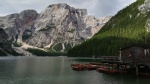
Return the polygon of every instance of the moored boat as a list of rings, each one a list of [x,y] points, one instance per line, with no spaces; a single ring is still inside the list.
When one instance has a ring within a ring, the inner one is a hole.
[[[138,76],[145,77],[150,77],[150,74],[149,73],[145,73],[139,72]]]
[[[83,65],[84,64],[71,64],[72,69],[74,70],[81,71],[85,69]]]
[[[85,64],[71,64],[72,69],[75,70],[81,70],[79,71],[84,70],[96,70],[97,69],[97,65]]]
[[[100,72],[112,74],[118,73],[118,71],[113,69],[109,70],[111,69],[103,68],[97,68],[97,71]]]

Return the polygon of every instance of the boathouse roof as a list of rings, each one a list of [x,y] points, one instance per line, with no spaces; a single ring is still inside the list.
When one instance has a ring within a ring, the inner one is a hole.
[[[139,47],[146,48],[150,48],[150,45],[147,45],[140,44],[136,45],[132,45],[122,48],[118,49],[121,50],[122,50],[133,47]]]

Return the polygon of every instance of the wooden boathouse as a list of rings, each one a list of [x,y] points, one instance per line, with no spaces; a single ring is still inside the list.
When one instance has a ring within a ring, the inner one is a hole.
[[[130,63],[134,65],[135,64],[142,64],[140,63],[144,64],[142,63],[149,65],[150,59],[150,46],[142,45],[131,45],[131,46],[123,48],[120,48],[119,53],[120,51],[120,61],[124,63]]]
[[[150,46],[144,45],[132,45],[127,47],[121,48],[119,50],[119,56],[102,56],[101,59],[104,64],[105,64],[109,63],[110,65],[113,64],[117,64],[117,68],[120,69],[124,69],[122,68],[127,69],[133,71],[137,74],[135,75],[139,75],[141,73],[149,73],[150,75]]]
[[[121,73],[122,74],[132,73],[130,74],[136,74],[138,76],[150,77],[150,46],[144,45],[132,45],[127,47],[121,48],[119,50],[119,55],[117,56],[101,56],[101,62],[99,63],[80,64],[71,64],[71,67],[75,70],[96,70],[100,72],[108,73],[112,74],[116,73],[115,74]]]
[[[121,48],[119,50],[120,54],[119,58],[120,56],[120,61],[121,63],[125,63],[125,64],[127,63],[131,65],[132,67],[136,69],[136,75],[139,75],[139,72],[150,73],[149,71],[150,71],[149,67],[150,69],[150,46],[146,45],[132,45],[127,47]]]

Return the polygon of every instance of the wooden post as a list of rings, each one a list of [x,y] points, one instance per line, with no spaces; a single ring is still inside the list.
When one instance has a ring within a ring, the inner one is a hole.
[[[138,66],[136,64],[136,74],[138,77]]]
[[[121,53],[121,49],[120,47],[119,53],[120,57],[119,60],[120,62],[122,58]]]
[[[120,63],[121,71],[121,75],[123,71],[122,66]]]

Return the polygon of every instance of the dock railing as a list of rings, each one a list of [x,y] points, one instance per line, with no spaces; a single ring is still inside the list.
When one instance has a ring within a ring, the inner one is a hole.
[[[101,56],[101,60],[104,62],[120,62],[120,57],[116,56]]]

